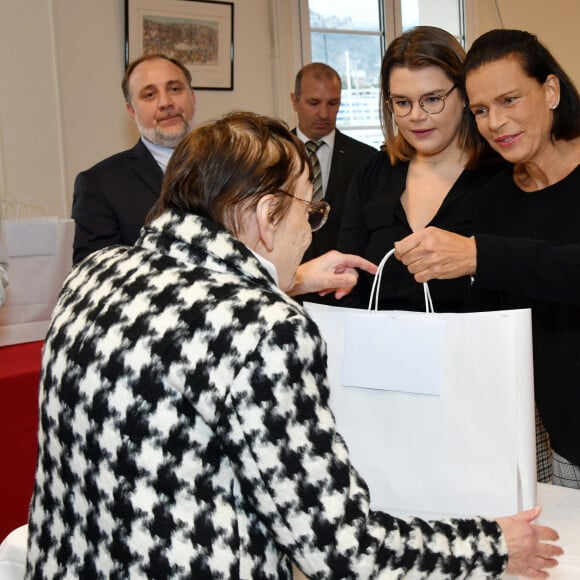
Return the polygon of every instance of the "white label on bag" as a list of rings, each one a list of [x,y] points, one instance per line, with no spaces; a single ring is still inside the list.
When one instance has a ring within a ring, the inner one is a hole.
[[[42,256],[55,255],[55,250],[56,228],[56,223],[26,223],[6,222],[7,245],[8,257]]]
[[[346,314],[342,385],[344,386],[433,395],[440,395],[443,385],[445,357],[445,321],[437,317],[419,313],[410,325],[408,312],[404,321],[398,319],[396,313],[383,311],[359,311]]]

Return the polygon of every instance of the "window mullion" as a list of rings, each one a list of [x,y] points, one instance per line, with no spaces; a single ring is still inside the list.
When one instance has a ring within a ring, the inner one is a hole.
[[[314,32],[326,34],[326,33],[335,34],[343,34],[363,36],[375,36],[379,37],[383,35],[381,31],[368,31],[352,29],[339,29],[323,28],[311,27],[310,30],[311,35]]]

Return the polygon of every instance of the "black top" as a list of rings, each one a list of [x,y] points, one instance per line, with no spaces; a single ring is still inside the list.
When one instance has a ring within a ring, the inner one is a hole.
[[[392,165],[387,154],[381,151],[375,154],[362,164],[351,183],[343,215],[339,236],[338,249],[344,252],[358,254],[378,264],[385,254],[394,247],[394,242],[402,239],[412,232],[400,199],[405,188],[409,162],[402,162]],[[474,170],[464,170],[450,190],[429,225],[465,235],[471,235],[476,201],[482,188],[500,167],[494,164]],[[385,265],[379,297],[379,308],[424,311],[425,304],[422,284],[417,283],[404,265],[393,258]],[[445,312],[462,311],[470,280],[467,276],[454,280],[434,280],[428,284],[436,311]],[[362,308],[367,308],[373,276],[361,272],[357,285],[350,295],[341,300],[341,305]]]
[[[490,183],[478,206],[475,225],[478,264],[469,308],[476,310],[531,308],[532,312],[536,402],[555,451],[576,465],[580,465],[580,167],[568,176],[558,183],[536,192],[524,192],[515,185],[510,169],[503,171]]]

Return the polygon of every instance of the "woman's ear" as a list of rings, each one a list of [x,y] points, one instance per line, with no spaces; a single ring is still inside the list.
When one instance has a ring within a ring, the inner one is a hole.
[[[560,82],[558,77],[553,74],[549,74],[544,83],[544,88],[546,97],[546,101],[549,108],[553,110],[556,109],[559,104],[560,100]]]
[[[276,226],[272,218],[272,216],[278,202],[274,195],[264,195],[258,202],[256,209],[256,218],[259,237],[261,242],[268,252],[273,251]]]

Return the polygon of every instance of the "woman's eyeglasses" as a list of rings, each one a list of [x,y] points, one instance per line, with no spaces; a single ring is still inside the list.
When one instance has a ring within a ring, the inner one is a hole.
[[[317,201],[311,202],[300,198],[288,192],[282,190],[278,190],[282,193],[295,199],[296,200],[308,205],[308,221],[312,232],[319,230],[326,222],[331,209],[329,203],[325,201]]]
[[[433,94],[427,94],[422,96],[416,100],[411,100],[404,96],[389,97],[387,100],[387,105],[392,114],[398,117],[404,117],[410,114],[412,110],[414,102],[418,102],[422,110],[429,114],[437,114],[443,111],[446,99],[457,86],[454,84],[447,92],[441,95]]]

